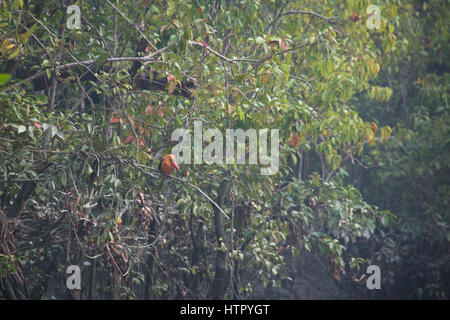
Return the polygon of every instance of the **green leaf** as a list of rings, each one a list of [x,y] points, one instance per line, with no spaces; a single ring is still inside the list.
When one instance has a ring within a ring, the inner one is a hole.
[[[8,56],[8,60],[11,60],[18,56],[20,52],[20,50],[18,47]]]
[[[52,78],[51,77],[51,70],[50,69],[46,69],[46,74],[48,79]]]
[[[28,29],[25,33],[21,35],[19,39],[19,43],[24,45],[25,44],[27,43],[28,39],[32,34],[36,28],[37,24],[34,24],[33,26]]]
[[[6,73],[1,73],[0,76],[0,86],[4,85],[11,77],[11,75]]]
[[[174,2],[170,1],[168,4],[168,9],[166,11],[167,16],[170,18],[177,12],[176,4]]]
[[[52,139],[58,132],[58,128],[55,125],[51,125],[50,128],[50,135]]]

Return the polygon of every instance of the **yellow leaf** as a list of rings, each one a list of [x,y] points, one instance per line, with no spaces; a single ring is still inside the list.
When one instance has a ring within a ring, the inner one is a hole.
[[[380,65],[377,63],[376,62],[374,66],[376,71],[375,73],[379,73],[380,69]]]
[[[7,38],[5,39],[3,40],[5,41],[3,41],[1,49],[2,49],[2,52],[6,52],[8,49],[9,44],[10,46],[11,40],[12,39]]]

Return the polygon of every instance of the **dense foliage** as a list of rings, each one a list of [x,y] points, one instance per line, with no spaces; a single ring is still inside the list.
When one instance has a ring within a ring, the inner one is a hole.
[[[450,200],[449,178],[450,169],[449,165],[450,151],[448,86],[449,80],[449,37],[448,22],[449,3],[438,1],[423,2],[419,1],[403,5],[399,11],[399,18],[395,24],[397,32],[397,48],[394,54],[388,56],[382,60],[386,66],[380,74],[377,81],[381,85],[388,85],[395,93],[389,101],[383,105],[361,100],[360,115],[388,125],[394,128],[393,135],[387,144],[379,144],[368,150],[366,165],[372,168],[361,173],[357,179],[352,181],[362,190],[365,200],[395,212],[400,221],[392,228],[383,230],[377,246],[384,249],[380,256],[380,260],[390,271],[390,296],[395,297],[448,299],[449,295],[448,281],[450,274],[448,243],[450,238],[449,227]]]
[[[307,251],[319,251],[334,278],[366,289],[363,275],[368,264],[380,264],[390,297],[410,289],[398,284],[410,281],[402,266],[426,263],[425,276],[417,274],[419,297],[448,298],[444,282],[448,253],[448,61],[447,1],[435,1],[429,4],[377,1],[382,16],[378,30],[367,27],[371,17],[365,1],[286,1],[272,0],[238,1],[123,1],[13,0],[0,2],[1,65],[0,70],[0,287],[3,298],[163,299],[240,299],[257,296],[256,287],[277,287],[293,278],[286,261]],[[159,161],[176,143],[170,136],[178,128],[194,131],[193,121],[201,121],[204,129],[279,129],[280,167],[276,175],[260,175],[261,165],[223,164],[180,164],[180,171],[173,177],[162,176],[157,169]],[[82,290],[66,289],[66,267],[77,264],[82,270]],[[77,21],[68,7],[74,3],[81,9],[80,29],[68,27]],[[413,253],[422,260],[411,262]]]

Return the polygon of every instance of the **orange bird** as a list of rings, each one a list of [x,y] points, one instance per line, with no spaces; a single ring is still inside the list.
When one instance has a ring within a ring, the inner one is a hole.
[[[158,167],[160,171],[168,175],[172,175],[172,174],[175,168],[178,172],[179,170],[179,169],[176,163],[176,159],[174,155],[172,154],[167,154],[160,162]]]

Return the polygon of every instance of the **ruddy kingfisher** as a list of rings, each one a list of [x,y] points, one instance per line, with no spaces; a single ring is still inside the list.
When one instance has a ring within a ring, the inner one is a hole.
[[[179,169],[176,162],[176,157],[172,154],[168,154],[160,161],[158,169],[165,174],[169,175],[173,175],[172,174],[175,168],[178,172],[179,170]]]

